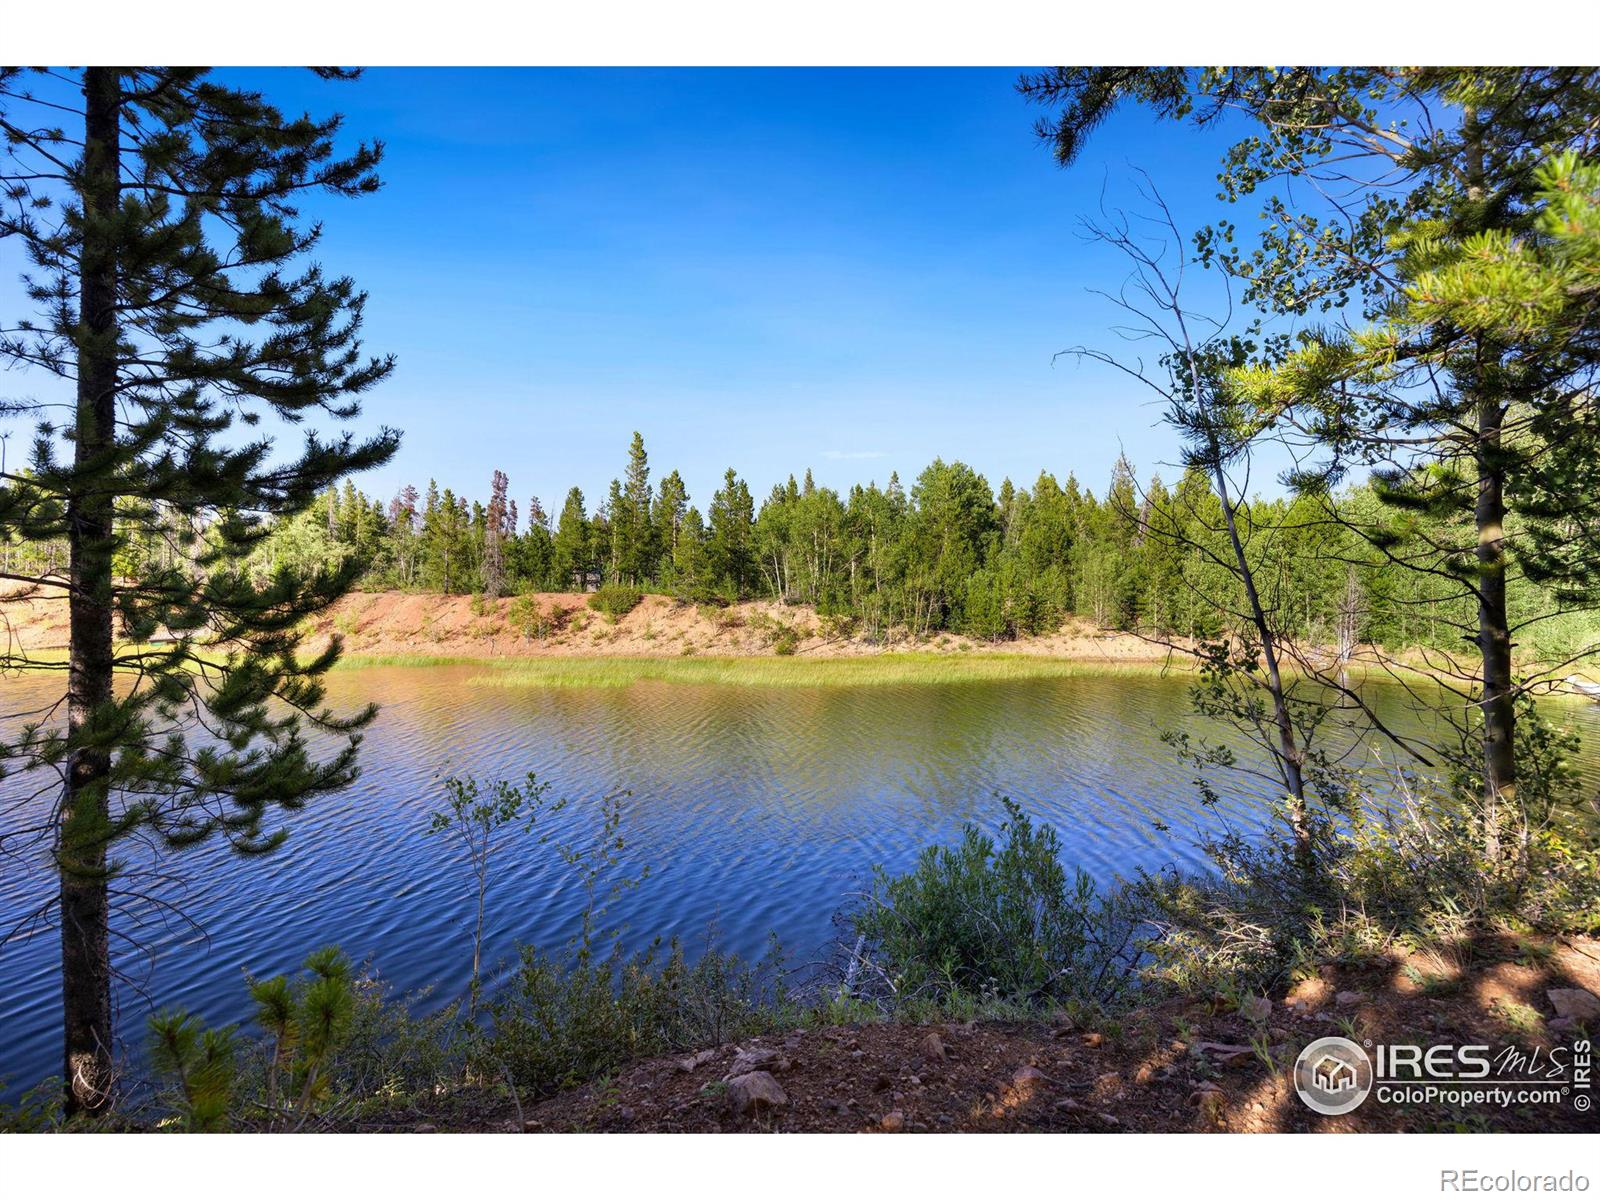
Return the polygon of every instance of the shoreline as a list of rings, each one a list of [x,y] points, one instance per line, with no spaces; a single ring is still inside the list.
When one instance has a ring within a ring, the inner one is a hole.
[[[487,601],[481,597],[405,592],[350,593],[303,628],[307,651],[321,651],[335,635],[344,643],[336,671],[378,667],[482,667],[473,681],[487,686],[620,687],[640,682],[754,686],[839,686],[1000,681],[1095,675],[1191,675],[1197,667],[1182,638],[1171,645],[1070,617],[1056,633],[992,643],[949,632],[870,639],[839,620],[819,616],[808,606],[754,600],[723,606],[691,604],[660,595],[645,595],[635,609],[615,619],[589,608],[587,593],[545,593]],[[42,664],[64,661],[67,630],[65,596],[61,593],[4,601],[3,615],[10,655]],[[1438,672],[1414,660],[1379,664],[1369,652],[1350,663],[1351,674],[1396,675],[1408,680],[1442,682]],[[518,632],[513,607],[528,601],[555,619],[543,638]]]

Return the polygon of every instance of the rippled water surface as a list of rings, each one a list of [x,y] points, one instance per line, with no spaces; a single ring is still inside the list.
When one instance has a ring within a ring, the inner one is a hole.
[[[425,833],[443,774],[517,778],[532,769],[573,802],[550,825],[560,839],[574,839],[593,828],[600,796],[625,788],[626,871],[650,875],[612,909],[636,937],[677,934],[698,941],[713,924],[725,948],[758,955],[774,931],[801,962],[833,936],[833,916],[877,863],[904,869],[922,845],[951,839],[967,819],[995,825],[1004,793],[1059,830],[1067,857],[1103,880],[1143,867],[1196,862],[1189,834],[1223,816],[1249,824],[1260,813],[1261,797],[1235,793],[1221,815],[1200,808],[1188,771],[1159,738],[1163,729],[1202,728],[1187,712],[1185,681],[1151,674],[912,686],[741,689],[654,683],[586,690],[482,686],[477,667],[357,668],[334,676],[331,698],[341,705],[376,700],[384,707],[363,748],[364,774],[353,788],[290,818],[287,846],[267,859],[242,859],[209,845],[164,861],[182,880],[129,879],[126,886],[178,901],[194,927],[134,904],[119,923],[118,963],[131,982],[119,990],[123,1031],[137,1037],[150,1004],[187,1006],[218,1022],[244,1018],[242,975],[291,970],[310,948],[335,940],[405,991],[436,983],[436,1002],[455,994],[468,975],[473,901],[468,873],[447,842]],[[576,930],[582,890],[550,851],[528,841],[496,858],[488,902],[485,962],[508,959],[519,941],[559,948]],[[57,946],[49,932],[0,947],[0,1070],[6,1094],[57,1070]],[[50,895],[45,859],[37,852],[0,862],[0,929],[9,929]],[[1562,707],[1586,736],[1585,772],[1591,793],[1600,779],[1592,747],[1600,743],[1600,706]],[[46,694],[42,683],[2,680],[8,712]],[[22,782],[0,781],[0,792],[15,801]]]

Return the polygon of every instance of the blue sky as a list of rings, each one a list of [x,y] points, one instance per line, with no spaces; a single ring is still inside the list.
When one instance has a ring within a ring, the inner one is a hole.
[[[406,432],[397,460],[357,482],[380,497],[431,477],[475,497],[486,494],[491,470],[505,469],[516,497],[538,494],[552,511],[573,483],[598,504],[635,428],[644,433],[654,478],[677,466],[702,508],[726,466],[736,467],[759,495],[793,471],[841,488],[898,470],[906,481],[936,456],[966,460],[991,480],[1031,481],[1042,467],[1103,487],[1120,442],[1143,474],[1176,457],[1176,445],[1136,385],[1106,369],[1051,358],[1078,343],[1117,348],[1112,307],[1086,289],[1113,286],[1127,273],[1115,253],[1083,242],[1077,224],[1107,194],[1129,203],[1134,166],[1146,168],[1187,227],[1221,213],[1213,181],[1224,134],[1197,135],[1130,109],[1101,127],[1080,163],[1063,172],[1030,132],[1037,113],[1013,91],[1017,70],[378,70],[353,85],[321,83],[304,71],[230,71],[293,109],[344,110],[352,134],[386,141],[385,188],[377,197],[315,204],[327,227],[321,261],[369,289],[368,347],[398,355],[396,376],[370,397],[363,424],[391,423]]]

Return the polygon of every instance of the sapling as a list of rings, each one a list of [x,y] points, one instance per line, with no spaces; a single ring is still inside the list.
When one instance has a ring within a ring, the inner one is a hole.
[[[285,976],[250,981],[250,992],[257,1005],[256,1019],[272,1039],[272,1051],[268,1062],[265,1100],[271,1122],[295,1117],[295,1130],[305,1125],[324,1089],[327,1064],[345,1041],[354,1012],[355,992],[349,960],[337,946],[329,946],[312,953],[303,964],[310,977],[292,982]],[[285,1102],[280,1106],[280,1088]]]
[[[533,833],[541,817],[559,812],[567,803],[566,799],[546,800],[552,785],[538,780],[535,773],[530,771],[521,787],[502,780],[493,782],[487,795],[481,795],[477,780],[451,776],[444,781],[448,807],[433,814],[428,832],[450,835],[462,850],[472,871],[476,887],[476,908],[468,1012],[469,1020],[474,1017],[481,984],[481,952],[490,861],[507,840],[505,830],[520,822],[526,832]],[[539,835],[536,844],[545,844],[549,835]]]
[[[149,1020],[152,1062],[157,1071],[174,1077],[182,1097],[185,1130],[210,1132],[226,1128],[232,1104],[236,1075],[235,1027],[208,1029],[193,1015],[179,1009],[152,1015]]]

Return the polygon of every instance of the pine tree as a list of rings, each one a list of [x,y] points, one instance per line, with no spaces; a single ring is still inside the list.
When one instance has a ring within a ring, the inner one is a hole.
[[[754,504],[747,485],[730,467],[725,474],[724,487],[714,493],[710,507],[709,531],[706,551],[707,567],[715,586],[730,599],[739,599],[748,594],[757,579],[754,546]]]
[[[340,118],[287,117],[257,93],[220,83],[201,68],[86,68],[76,71],[70,91],[57,87],[61,77],[0,68],[0,125],[6,138],[0,240],[15,239],[30,265],[24,284],[36,316],[0,321],[0,358],[75,383],[74,411],[63,425],[41,414],[30,473],[0,479],[0,528],[27,541],[65,538],[71,555],[65,721],[28,728],[3,748],[7,767],[60,769],[64,781],[54,851],[60,882],[66,1108],[101,1110],[112,1095],[111,886],[119,840],[145,834],[179,847],[220,835],[245,853],[267,852],[283,840],[265,822],[355,778],[357,733],[375,710],[340,717],[322,706],[323,678],[340,648],[301,659],[298,628],[349,588],[358,565],[352,558],[302,575],[281,569],[259,584],[246,563],[274,520],[293,519],[343,476],[387,461],[399,442],[391,430],[367,440],[308,432],[297,456],[276,460],[259,420],[353,419],[361,396],[391,373],[390,359],[363,357],[359,338],[365,298],[350,279],[326,276],[315,261],[322,228],[299,220],[300,197],[318,191],[351,198],[376,191],[380,146],[363,144],[339,155]],[[160,527],[162,511],[182,511],[208,530],[167,565],[122,578],[113,567],[131,534]],[[328,759],[315,760],[303,735],[307,725],[348,738]],[[163,626],[175,640],[154,649],[119,649],[117,638],[144,644]],[[216,736],[191,749],[185,735],[202,723]],[[112,687],[120,667],[129,687]]]
[[[675,568],[677,545],[688,507],[689,495],[679,471],[674,470],[662,478],[652,512],[655,546],[661,562],[669,573]]]
[[[656,532],[652,520],[652,494],[650,489],[648,459],[641,434],[636,431],[633,435],[622,493],[622,511],[614,516],[614,521],[626,527],[623,536],[624,553],[621,568],[625,577],[632,583],[643,584],[654,574],[657,554]]]
[[[1267,411],[1295,413],[1313,440],[1333,450],[1323,483],[1336,479],[1354,461],[1374,468],[1378,496],[1399,510],[1390,528],[1365,531],[1394,566],[1455,577],[1473,609],[1464,633],[1476,644],[1475,660],[1454,669],[1473,696],[1487,856],[1499,858],[1499,812],[1517,805],[1517,703],[1549,679],[1536,670],[1518,677],[1508,585],[1519,570],[1585,594],[1590,534],[1570,531],[1600,524],[1600,493],[1566,491],[1567,505],[1552,506],[1545,482],[1582,480],[1600,424],[1583,379],[1593,366],[1593,339],[1552,337],[1519,293],[1522,264],[1504,260],[1514,247],[1544,244],[1541,162],[1552,154],[1593,154],[1600,117],[1600,71],[1591,67],[1419,68],[1059,68],[1023,79],[1022,92],[1059,110],[1038,126],[1064,164],[1075,159],[1090,132],[1124,99],[1145,103],[1163,117],[1207,125],[1225,113],[1255,124],[1225,155],[1219,181],[1230,200],[1248,197],[1263,215],[1254,250],[1239,249],[1233,224],[1224,221],[1196,237],[1199,255],[1245,281],[1244,300],[1287,317],[1340,310],[1341,325],[1305,331],[1302,350],[1284,363],[1261,363],[1235,384]],[[1460,518],[1453,535],[1413,552],[1397,545],[1414,515],[1452,512]],[[1520,510],[1526,550],[1508,530]],[[1335,211],[1301,198],[1339,195]],[[1562,467],[1562,443],[1575,446]],[[1367,322],[1353,338],[1343,330]]]
[[[585,590],[589,571],[593,568],[591,530],[581,489],[574,487],[568,493],[561,511],[553,540],[554,572],[560,588],[564,590]]]

